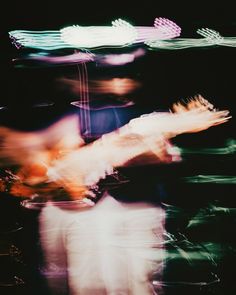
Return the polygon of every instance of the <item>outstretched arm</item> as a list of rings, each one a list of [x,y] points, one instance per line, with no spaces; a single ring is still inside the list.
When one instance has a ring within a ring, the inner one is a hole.
[[[88,187],[93,185],[112,171],[112,168],[122,166],[133,158],[148,152],[152,152],[159,162],[166,162],[167,156],[171,156],[172,151],[169,139],[183,133],[198,132],[223,123],[229,120],[228,111],[216,111],[211,104],[200,96],[188,102],[186,105],[178,103],[173,106],[173,112],[159,113],[152,113],[132,120],[126,125],[115,131],[108,134],[104,135],[93,143],[82,147],[70,153],[63,158],[55,161],[50,169],[49,177],[63,186],[75,197],[80,198],[81,187]]]

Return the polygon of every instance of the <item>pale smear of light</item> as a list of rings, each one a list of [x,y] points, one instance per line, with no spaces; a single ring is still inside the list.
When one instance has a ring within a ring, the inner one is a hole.
[[[54,288],[60,290],[62,275],[67,272],[69,279],[69,286],[74,294],[130,294],[134,295],[139,294],[154,295],[150,277],[153,273],[153,269],[158,270],[161,276],[163,265],[163,260],[165,256],[163,238],[165,214],[163,209],[143,203],[137,205],[131,204],[123,204],[115,200],[110,195],[105,195],[97,204],[96,206],[88,210],[75,211],[61,210],[58,207],[49,205],[41,216],[41,226],[40,231],[42,243],[46,259],[46,266],[44,271],[50,283],[54,283]],[[68,268],[63,259],[62,254],[65,250],[67,255]],[[56,243],[58,237],[65,239],[68,243]],[[58,285],[54,282],[58,280]]]
[[[88,84],[82,82],[74,79],[62,78],[58,81],[69,87],[72,92],[78,94],[83,90],[83,91],[88,92],[95,94],[114,94],[118,96],[120,96],[128,94],[136,90],[141,87],[141,83],[138,81],[134,79],[128,78],[120,78],[116,78],[108,79],[90,80]]]
[[[136,27],[121,19],[118,19],[112,22],[112,26],[92,26],[86,27],[77,25],[66,27],[60,30],[48,31],[36,31],[18,30],[10,31],[9,35],[16,47],[20,48],[21,46],[35,48],[45,50],[53,50],[63,48],[88,48],[105,47],[116,46],[120,47],[129,46],[133,44],[142,43],[152,41],[175,38],[179,36],[181,32],[181,28],[172,21],[165,18],[156,18],[154,22],[154,27],[140,26],[136,26]]]
[[[110,45],[119,46],[133,43],[136,37],[136,31],[134,27],[130,26],[110,26],[92,27],[70,26],[72,27],[67,27],[61,30],[61,40],[68,44],[73,45],[77,47],[90,48],[92,47]]]

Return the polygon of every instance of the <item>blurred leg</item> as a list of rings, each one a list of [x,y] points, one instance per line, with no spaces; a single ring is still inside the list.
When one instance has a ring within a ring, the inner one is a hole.
[[[120,294],[143,295],[155,294],[152,284],[151,277],[152,274],[158,267],[160,272],[162,271],[163,255],[163,228],[164,214],[161,208],[145,204],[133,205],[126,205],[115,200],[111,196],[107,195],[101,199],[97,205],[88,211],[84,211],[77,215],[73,224],[68,228],[67,235],[68,271],[70,291],[74,295],[84,295],[97,294],[116,295]]]
[[[64,233],[67,225],[71,218],[67,214],[67,212],[55,206],[51,205],[47,205],[42,211],[40,218],[40,234],[41,244],[45,261],[45,265],[42,270],[43,273],[47,280],[51,295],[68,295],[67,268],[67,256],[65,246]]]

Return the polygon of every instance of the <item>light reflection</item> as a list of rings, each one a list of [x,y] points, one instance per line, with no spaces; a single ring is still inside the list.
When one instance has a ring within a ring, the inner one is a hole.
[[[51,54],[43,52],[26,54],[20,57],[12,59],[14,63],[15,67],[37,67],[41,66],[41,67],[78,64],[84,63],[95,62],[97,67],[101,67],[122,66],[127,64],[132,63],[138,58],[145,55],[145,50],[142,48],[138,48],[138,49],[124,53],[108,53],[104,54],[92,53],[87,51],[83,52],[81,51],[77,51],[67,55],[63,54],[59,55],[58,52],[56,55],[51,53]]]
[[[130,46],[134,44],[144,43],[146,41],[175,38],[180,35],[181,28],[172,21],[165,18],[155,18],[154,27],[150,27],[140,26],[136,27],[121,19],[118,19],[112,22],[112,26],[91,26],[85,27],[77,25],[66,27],[60,30],[48,31],[36,31],[18,30],[10,31],[9,35],[13,43],[17,48],[24,47],[46,50],[55,50],[65,48],[83,48],[88,49],[110,47],[119,47]]]

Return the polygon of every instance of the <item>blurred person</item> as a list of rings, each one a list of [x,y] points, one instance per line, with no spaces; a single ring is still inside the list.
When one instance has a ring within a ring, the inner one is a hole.
[[[158,271],[161,277],[163,267],[164,249],[164,227],[165,213],[158,203],[153,202],[156,193],[149,188],[143,193],[134,188],[137,199],[130,201],[127,195],[120,200],[113,197],[109,186],[97,189],[99,182],[113,173],[113,169],[125,165],[139,157],[138,163],[145,165],[147,158],[156,164],[161,163],[169,163],[180,160],[180,156],[168,140],[179,134],[187,132],[197,132],[225,122],[229,119],[227,111],[216,111],[211,104],[199,97],[189,102],[186,106],[177,103],[173,107],[173,112],[155,113],[141,117],[136,113],[131,115],[134,106],[122,109],[124,115],[122,123],[121,117],[114,116],[114,109],[109,109],[110,116],[99,109],[99,116],[105,127],[110,126],[102,135],[101,125],[93,140],[86,144],[80,135],[79,126],[76,122],[75,116],[68,116],[58,121],[53,125],[39,133],[31,132],[15,132],[10,129],[3,129],[1,133],[3,137],[1,148],[1,157],[21,166],[17,174],[18,193],[19,185],[31,190],[28,194],[34,200],[26,206],[37,206],[37,200],[34,195],[43,195],[48,201],[43,206],[40,216],[40,233],[43,252],[45,256],[45,266],[42,270],[43,274],[47,277],[50,294],[159,294],[161,290],[154,289],[152,283],[152,273]],[[13,142],[17,144],[18,152],[17,156]],[[10,189],[17,195],[14,185]],[[100,195],[96,204],[96,193]],[[149,187],[148,181],[143,187]],[[111,125],[107,121],[112,120]],[[27,196],[26,191],[22,195]]]

